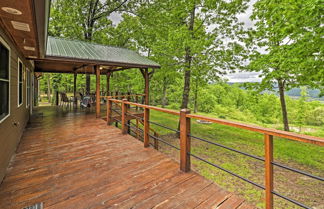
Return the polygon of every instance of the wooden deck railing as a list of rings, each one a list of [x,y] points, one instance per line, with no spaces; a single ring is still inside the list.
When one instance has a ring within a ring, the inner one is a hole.
[[[109,125],[113,122],[111,117],[112,113],[111,109],[114,103],[122,105],[122,118],[121,123],[122,129],[122,133],[126,134],[127,119],[128,111],[128,106],[134,106],[143,108],[144,112],[144,117],[142,118],[144,126],[144,130],[142,130],[144,137],[144,147],[148,147],[150,137],[156,140],[158,140],[180,151],[180,169],[185,172],[189,172],[191,168],[190,157],[193,157],[239,178],[261,189],[265,190],[265,203],[267,209],[273,209],[273,196],[276,195],[292,203],[304,208],[310,208],[302,203],[280,194],[274,191],[273,184],[273,165],[277,166],[309,177],[320,181],[324,181],[324,178],[275,162],[273,158],[273,137],[275,136],[320,146],[324,146],[324,138],[310,136],[272,129],[225,120],[219,119],[193,114],[190,113],[190,110],[186,109],[181,110],[180,112],[157,107],[130,102],[125,99],[123,100],[118,100],[109,98],[107,104],[107,124]],[[190,129],[191,123],[191,119],[196,119],[238,128],[260,133],[264,135],[264,145],[265,156],[264,158],[240,151],[221,144],[217,143],[192,135]],[[197,139],[213,145],[218,146],[255,159],[264,162],[265,168],[265,182],[264,186],[243,177],[191,153],[190,149],[191,138]],[[150,110],[153,110],[173,115],[179,116],[180,126],[180,131],[155,123],[150,121]],[[180,134],[180,146],[179,148],[171,144],[156,136],[152,136],[150,133],[150,123],[166,128]]]

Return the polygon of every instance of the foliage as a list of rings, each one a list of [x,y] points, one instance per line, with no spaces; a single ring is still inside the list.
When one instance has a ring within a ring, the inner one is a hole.
[[[322,18],[320,11],[323,7],[319,0],[275,1],[258,0],[253,6],[252,18],[256,26],[247,31],[243,31],[243,24],[238,18],[238,14],[244,13],[250,3],[248,0],[197,0],[183,1],[159,0],[147,1],[125,0],[111,1],[87,0],[69,1],[57,0],[52,3],[49,31],[50,35],[90,41],[105,44],[129,48],[161,64],[161,69],[156,69],[150,82],[151,104],[165,106],[176,109],[183,105],[185,93],[188,97],[187,106],[193,110],[202,113],[209,113],[219,117],[266,125],[283,123],[281,103],[276,94],[265,89],[276,89],[278,85],[273,85],[279,81],[284,83],[284,91],[294,87],[308,86],[320,88],[324,87],[323,54],[323,44],[319,44],[324,30],[320,25]],[[290,124],[298,126],[323,125],[323,104],[309,100],[308,95],[296,100],[285,98]],[[111,80],[111,91],[142,93],[144,85],[142,76],[137,68],[113,73]],[[259,71],[263,77],[262,83],[252,85],[259,91],[241,89],[240,85],[229,85],[221,79],[222,75],[236,70]],[[73,92],[73,75],[63,74],[52,74],[49,79],[52,94],[55,90]],[[86,92],[85,75],[78,75],[77,91]],[[122,15],[121,21],[116,25],[108,18],[112,14]],[[47,92],[47,79],[42,79],[41,90]],[[106,77],[101,77],[101,91],[106,89]],[[91,75],[91,89],[95,90],[95,76]],[[184,91],[187,84],[188,91]]]

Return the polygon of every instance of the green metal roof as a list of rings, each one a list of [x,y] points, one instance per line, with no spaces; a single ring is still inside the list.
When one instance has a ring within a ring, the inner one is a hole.
[[[53,37],[48,36],[48,40],[47,45],[46,57],[50,57],[63,58],[72,60],[74,59],[88,61],[97,61],[101,63],[107,63],[127,65],[136,66],[148,67],[153,68],[158,68],[161,66],[159,64],[149,59],[138,54],[137,52],[124,48],[101,45],[87,42],[74,40],[69,40],[61,38]]]

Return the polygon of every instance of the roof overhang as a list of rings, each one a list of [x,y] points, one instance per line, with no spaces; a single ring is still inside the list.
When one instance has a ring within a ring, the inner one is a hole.
[[[94,66],[100,66],[101,72],[103,73],[128,69],[133,68],[160,68],[159,64],[141,55],[134,51],[125,48],[105,45],[77,40],[71,40],[59,37],[48,37],[46,56],[42,59],[34,59],[35,62],[36,72],[66,73],[94,73]]]
[[[93,60],[83,60],[74,58],[70,59],[62,57],[46,57],[43,59],[38,59],[34,60],[35,62],[35,72],[54,73],[66,73],[89,74],[95,74],[94,66],[100,66],[101,74],[105,74],[108,72],[114,72],[134,68],[139,68],[143,69],[148,68],[160,68],[159,66],[141,65],[126,63],[120,63],[103,61]]]

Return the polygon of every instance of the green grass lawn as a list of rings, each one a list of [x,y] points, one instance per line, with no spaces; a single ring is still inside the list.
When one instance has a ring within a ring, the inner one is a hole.
[[[216,124],[200,124],[196,121],[192,119],[191,126],[191,134],[244,152],[262,157],[264,157],[264,142],[262,134],[237,128]],[[192,138],[192,145],[191,152],[201,157],[222,167],[262,185],[264,184],[264,166],[263,162],[248,157]],[[274,157],[275,161],[309,172],[316,175],[323,176],[324,170],[324,149],[319,146],[276,137],[274,139]],[[324,184],[318,181],[310,179],[298,174],[279,168],[275,167],[275,191],[301,202],[312,207],[324,206],[322,198],[323,194],[322,188]],[[195,170],[218,184],[227,190],[235,192],[259,207],[264,208],[264,196],[262,190],[216,168],[214,168],[203,162],[192,158],[192,165]],[[177,130],[178,122],[178,117],[171,115],[155,111],[151,111],[150,120]],[[174,136],[172,137],[173,132],[155,125],[151,125],[152,128],[171,142],[178,146],[178,139]],[[299,208],[285,201],[276,198],[276,208]],[[168,154],[172,153],[167,149],[172,149],[170,146],[161,150],[167,150]]]

